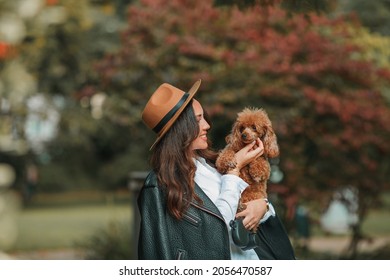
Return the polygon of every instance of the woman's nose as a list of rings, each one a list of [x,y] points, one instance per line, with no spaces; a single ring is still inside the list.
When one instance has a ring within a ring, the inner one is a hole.
[[[209,126],[208,122],[205,121],[203,125],[203,130],[207,130],[210,128],[210,124]]]

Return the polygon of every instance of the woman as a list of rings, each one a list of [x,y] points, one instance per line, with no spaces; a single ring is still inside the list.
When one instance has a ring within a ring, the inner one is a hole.
[[[265,221],[276,215],[271,204],[269,208],[266,200],[259,200],[248,202],[245,210],[236,215],[240,194],[248,185],[238,176],[239,170],[263,153],[263,145],[259,139],[248,145],[236,154],[237,166],[225,175],[219,174],[214,166],[217,154],[210,149],[207,135],[210,125],[200,103],[193,98],[201,83],[199,79],[187,93],[169,84],[163,84],[155,91],[146,105],[142,115],[142,119],[148,127],[157,133],[157,138],[151,148],[152,152],[151,163],[153,169],[146,179],[138,200],[138,204],[141,216],[138,254],[140,259],[258,259],[264,257],[255,250],[241,250],[231,240],[229,230],[229,222],[236,217],[242,217],[244,226],[249,230],[259,226],[260,221]]]

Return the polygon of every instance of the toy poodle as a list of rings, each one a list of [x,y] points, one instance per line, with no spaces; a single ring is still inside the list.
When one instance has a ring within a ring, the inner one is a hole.
[[[265,110],[256,108],[246,108],[239,113],[230,133],[225,139],[227,144],[219,153],[216,163],[216,167],[219,172],[223,174],[236,167],[235,154],[245,146],[259,138],[262,142],[264,146],[264,153],[259,157],[246,166],[241,169],[240,173],[240,177],[249,184],[241,196],[238,212],[245,208],[244,203],[253,200],[263,198],[267,198],[267,184],[270,174],[270,165],[267,158],[273,158],[279,156],[279,148],[277,143],[277,139],[270,120]]]

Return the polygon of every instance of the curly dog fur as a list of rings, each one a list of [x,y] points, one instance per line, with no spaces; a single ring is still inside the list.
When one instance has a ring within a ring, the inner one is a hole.
[[[246,108],[239,113],[230,133],[225,139],[227,144],[224,149],[220,151],[216,163],[216,169],[223,174],[236,167],[235,153],[251,142],[255,141],[256,138],[260,138],[264,146],[264,154],[240,170],[240,177],[249,184],[245,191],[241,194],[240,204],[253,200],[263,198],[267,198],[267,184],[270,174],[270,165],[267,158],[273,158],[279,156],[279,148],[277,143],[277,139],[268,116],[264,109],[250,108]]]

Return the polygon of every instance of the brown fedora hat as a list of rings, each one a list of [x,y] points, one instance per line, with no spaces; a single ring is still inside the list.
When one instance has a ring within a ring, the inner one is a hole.
[[[192,99],[201,84],[201,80],[197,80],[187,93],[167,83],[160,85],[150,98],[145,107],[142,113],[142,119],[145,124],[157,134],[157,138],[150,148],[150,151],[157,144],[170,128],[187,105]]]

